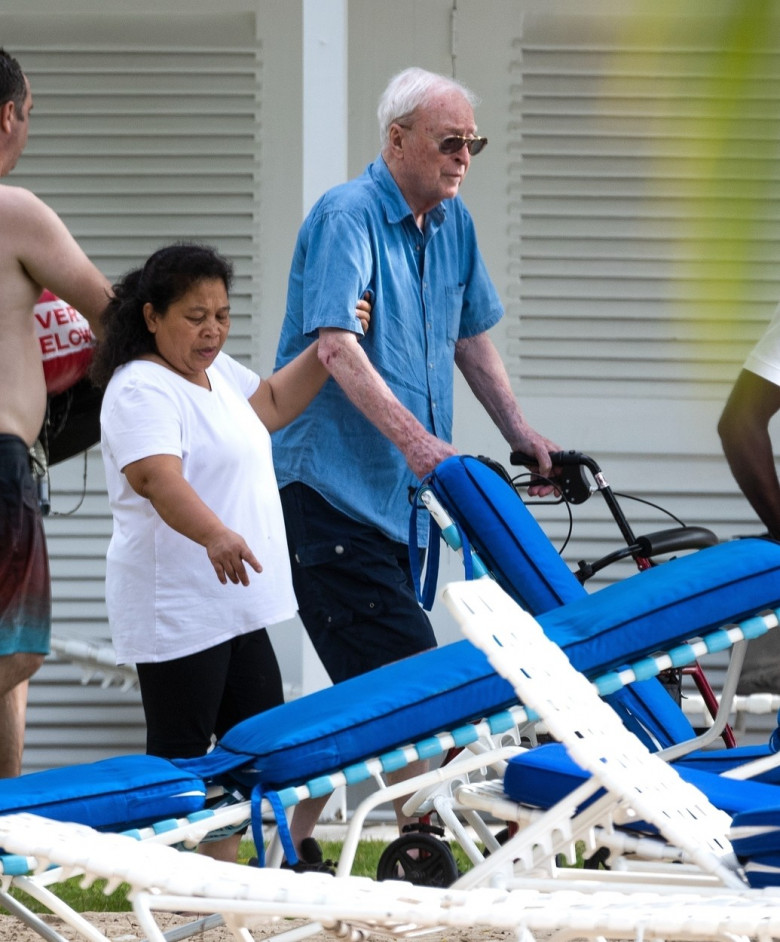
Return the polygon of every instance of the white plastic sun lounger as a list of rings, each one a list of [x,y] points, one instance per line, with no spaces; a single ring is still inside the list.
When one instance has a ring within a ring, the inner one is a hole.
[[[165,942],[165,936],[155,920],[157,913],[174,912],[219,915],[240,942],[251,942],[251,928],[273,924],[280,930],[275,940],[291,942],[322,930],[353,942],[374,934],[405,939],[440,929],[494,929],[514,932],[518,940],[592,938],[685,941],[750,939],[762,942],[780,938],[780,908],[777,895],[757,890],[730,891],[683,888],[628,886],[613,890],[604,885],[582,888],[540,879],[511,889],[484,887],[471,889],[419,887],[396,881],[380,883],[364,878],[335,879],[324,875],[243,867],[192,854],[182,854],[169,847],[139,842],[128,836],[102,834],[85,826],[66,824],[24,814],[0,817],[0,844],[42,868],[53,862],[71,875],[85,874],[86,880],[107,879],[107,893],[126,882],[136,917],[150,942]],[[305,927],[285,932],[283,920],[296,917],[309,921]],[[93,926],[90,942],[109,942]]]
[[[539,818],[454,885],[468,887],[511,874],[516,860],[528,871],[570,848],[576,838],[591,841],[596,827],[605,832],[621,828],[658,833],[700,871],[700,877],[736,891],[747,888],[747,880],[730,839],[732,816],[716,808],[693,782],[689,771],[684,779],[672,765],[663,761],[622,724],[616,713],[599,697],[596,687],[572,665],[564,652],[546,636],[539,623],[491,580],[450,584],[442,594],[466,636],[486,653],[496,670],[511,681],[521,701],[543,719],[553,737],[564,746],[570,760],[583,771],[581,783],[563,795],[556,804],[545,805]],[[776,787],[735,781],[727,783],[736,791],[757,788],[773,795]],[[773,851],[777,839],[769,832],[763,854]],[[533,762],[547,747],[526,754]],[[693,780],[706,781],[706,774],[699,773]],[[777,812],[769,809],[764,824]],[[511,762],[522,765],[522,755]]]

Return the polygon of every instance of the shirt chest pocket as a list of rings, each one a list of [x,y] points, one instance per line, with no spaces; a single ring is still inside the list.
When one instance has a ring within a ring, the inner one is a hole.
[[[457,341],[459,337],[465,285],[459,284],[446,287],[445,292],[447,335],[448,340],[452,345]]]

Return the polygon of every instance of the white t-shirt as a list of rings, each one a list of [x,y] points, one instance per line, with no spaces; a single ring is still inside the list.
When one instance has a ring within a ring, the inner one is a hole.
[[[161,365],[137,359],[117,369],[107,387],[101,409],[101,442],[114,529],[107,553],[106,596],[109,620],[118,663],[157,662],[195,653],[237,636],[291,618],[297,610],[289,564],[282,511],[272,461],[270,436],[247,401],[259,384],[259,376],[222,352],[207,371],[212,390],[194,384]],[[248,567],[249,586],[220,583],[204,547],[173,530],[157,515],[150,502],[133,491],[121,469],[132,462],[158,453],[180,456],[184,477],[226,526],[242,535],[264,569],[258,574]]]
[[[775,385],[780,386],[780,306],[779,304],[767,329],[747,358],[744,364],[745,369],[758,375]]]

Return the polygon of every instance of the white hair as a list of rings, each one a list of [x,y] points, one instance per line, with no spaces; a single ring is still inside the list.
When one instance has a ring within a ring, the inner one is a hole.
[[[447,76],[430,72],[418,67],[410,67],[396,74],[389,82],[379,101],[377,113],[381,147],[387,143],[390,125],[410,116],[418,108],[426,105],[443,93],[456,92],[462,95],[474,109],[480,100],[471,90],[459,82]]]

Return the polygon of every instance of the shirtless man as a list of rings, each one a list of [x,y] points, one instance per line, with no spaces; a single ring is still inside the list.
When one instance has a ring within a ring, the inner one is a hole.
[[[51,599],[48,559],[42,522],[28,451],[38,436],[44,420],[47,394],[41,355],[34,324],[33,307],[44,286],[82,313],[98,335],[98,318],[110,293],[110,284],[85,255],[58,216],[32,193],[20,187],[0,185],[0,418],[0,778],[20,774],[23,746],[28,682],[49,651]],[[30,86],[17,61],[0,48],[0,178],[11,172],[26,145],[32,101]]]

